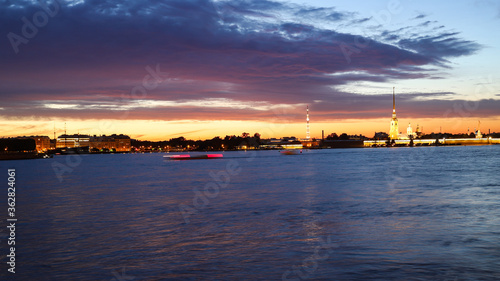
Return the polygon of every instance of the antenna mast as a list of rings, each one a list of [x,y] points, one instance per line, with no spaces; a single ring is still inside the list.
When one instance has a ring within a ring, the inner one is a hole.
[[[310,139],[310,135],[309,120],[309,110],[307,105],[306,121],[307,121],[306,137],[307,141],[308,140]]]

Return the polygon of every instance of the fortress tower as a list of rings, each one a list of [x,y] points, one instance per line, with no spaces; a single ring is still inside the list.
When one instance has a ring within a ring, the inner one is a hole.
[[[396,118],[395,101],[395,87],[393,87],[393,110],[391,123],[390,128],[389,139],[393,140],[397,140],[399,137],[398,119]]]

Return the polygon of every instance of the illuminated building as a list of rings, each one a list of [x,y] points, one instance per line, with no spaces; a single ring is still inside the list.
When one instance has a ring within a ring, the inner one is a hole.
[[[20,137],[18,138],[25,139],[31,139],[35,140],[36,146],[36,151],[42,153],[40,152],[44,152],[50,149],[51,148],[50,139],[48,136],[30,136],[28,137]]]
[[[318,140],[312,139],[313,140],[305,141],[301,141],[302,145],[304,148],[319,147],[321,142],[322,141]]]
[[[395,89],[393,86],[393,110],[391,123],[390,127],[389,138],[392,140],[396,140],[400,137],[399,136],[398,119],[396,118],[395,101]]]
[[[482,138],[482,134],[480,130],[480,121],[478,121],[478,129],[475,133],[475,137],[478,139],[481,139]]]
[[[411,125],[411,123],[409,123],[407,130],[407,136],[410,140],[411,139],[415,138],[417,134],[414,132],[413,131]],[[418,129],[418,124],[417,127]]]
[[[85,147],[89,147],[89,149],[101,151],[102,150],[114,150],[120,152],[130,151],[131,145],[131,141],[130,137],[122,134],[118,135],[114,134],[110,136],[102,135],[104,136],[92,136],[76,134],[77,135],[62,135],[57,138],[56,147],[61,148]]]
[[[90,149],[99,150],[114,150],[120,152],[130,151],[131,147],[131,141],[130,137],[122,134],[118,135],[114,134],[109,136],[104,135],[102,136],[94,136],[90,138]]]
[[[56,147],[57,148],[66,148],[81,147],[85,147],[89,146],[90,142],[90,137],[87,135],[83,135],[77,134],[71,135],[63,134],[57,138]]]
[[[416,133],[414,132],[413,131],[412,127],[410,122],[407,128],[406,134],[400,134],[398,138],[400,140],[407,140],[414,139],[416,137]]]
[[[119,151],[130,151],[131,145],[131,141],[130,137],[126,135],[121,134],[119,135],[111,135],[115,138],[116,146],[116,150]]]
[[[94,136],[90,138],[90,148],[96,150],[109,150],[114,149],[116,145],[115,140],[116,139],[103,135],[105,136],[98,136],[94,135]]]
[[[47,136],[32,136],[34,137],[30,137],[35,140],[36,144],[36,148],[38,152],[43,152],[48,150],[49,148],[50,150],[50,138]]]
[[[298,140],[294,137],[285,137],[281,139],[276,139],[262,140],[264,144],[260,145],[261,148],[268,149],[282,149],[280,148],[287,149],[300,149],[304,146],[302,142]]]
[[[422,132],[419,125],[417,124],[416,132],[415,133],[417,137],[421,136],[422,134]]]

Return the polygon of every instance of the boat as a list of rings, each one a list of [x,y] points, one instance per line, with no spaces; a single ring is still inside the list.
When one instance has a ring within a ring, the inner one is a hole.
[[[301,151],[303,150],[297,151],[299,150],[286,150],[279,152],[283,155],[297,155],[303,152]]]
[[[183,154],[179,155],[170,155],[162,156],[166,159],[173,160],[188,160],[207,159],[214,159],[223,158],[223,154],[212,154],[194,155]]]

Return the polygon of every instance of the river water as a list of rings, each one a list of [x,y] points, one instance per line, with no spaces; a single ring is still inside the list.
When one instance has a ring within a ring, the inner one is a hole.
[[[131,154],[62,156],[46,159],[0,162],[3,183],[2,202],[7,202],[7,168],[16,168],[16,274],[7,273],[6,261],[8,232],[4,226],[0,234],[2,257],[1,275],[10,278],[1,280],[320,280],[500,280],[500,146],[433,147],[313,150],[297,155],[282,155],[277,151],[224,152],[224,159],[181,161],[165,161],[162,154]],[[5,225],[7,203],[2,221]]]

